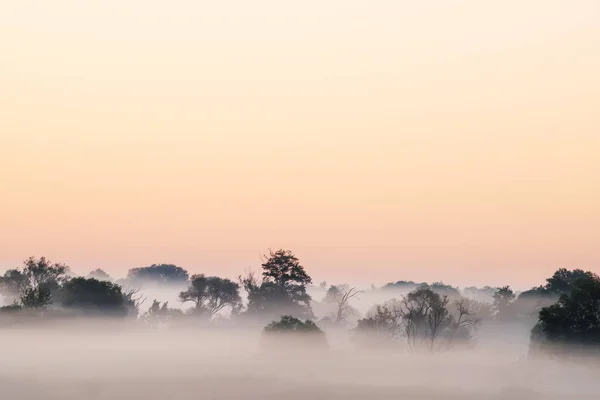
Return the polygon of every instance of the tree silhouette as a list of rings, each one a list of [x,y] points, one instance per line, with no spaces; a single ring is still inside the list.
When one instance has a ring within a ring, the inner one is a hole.
[[[262,345],[263,349],[275,350],[279,351],[286,350],[298,350],[303,351],[309,349],[322,349],[328,347],[327,339],[325,333],[311,320],[307,320],[303,321],[292,316],[286,315],[279,320],[270,322],[263,330],[263,336]]]
[[[267,282],[273,283],[285,290],[292,286],[305,286],[313,282],[300,264],[298,259],[291,251],[281,249],[276,251],[270,251],[265,261],[262,265],[263,273],[263,279]]]
[[[52,302],[52,298],[50,290],[48,288],[39,286],[25,289],[19,299],[19,303],[23,308],[34,309],[38,310],[47,308]]]
[[[113,280],[111,278],[104,270],[100,269],[95,269],[88,274],[87,278],[94,278],[98,280],[111,281]]]
[[[335,325],[348,324],[348,319],[354,316],[359,316],[358,310],[350,305],[350,301],[360,293],[357,289],[345,284],[343,285],[333,285],[329,288],[323,301],[327,304],[335,304],[335,310],[332,321]]]
[[[594,279],[594,273],[584,271],[580,269],[577,269],[570,271],[564,268],[560,268],[551,277],[547,279],[544,288],[546,292],[558,295],[565,293],[569,293],[576,282],[582,279]]]
[[[65,309],[81,312],[83,314],[96,316],[101,315],[124,317],[128,314],[128,309],[124,295],[120,286],[110,282],[102,281],[92,278],[77,277],[70,280],[64,284],[60,294],[61,304]]]
[[[69,269],[65,264],[51,262],[44,257],[38,259],[34,257],[30,257],[24,261],[24,265],[22,269],[13,269],[6,271],[4,275],[0,278],[0,293],[10,301],[17,301],[22,302],[23,300],[33,308],[42,308],[48,306],[51,302],[51,297],[57,293],[63,283],[68,279]],[[33,305],[38,303],[38,307]]]
[[[600,344],[600,277],[591,273],[586,273],[571,283],[572,289],[570,293],[565,293],[560,296],[558,302],[548,307],[542,308],[539,314],[539,323],[534,332],[542,332],[546,340],[553,342],[589,344]]]
[[[185,269],[172,264],[154,264],[147,267],[130,269],[128,272],[127,279],[133,282],[149,282],[158,284],[173,283],[184,283],[188,280],[189,274]]]
[[[237,311],[242,307],[242,300],[239,291],[239,285],[231,280],[218,277],[207,277],[203,274],[200,274],[191,276],[191,283],[188,289],[180,293],[179,298],[182,302],[194,302],[194,313],[212,318],[217,313],[226,307],[231,307],[232,310]]]
[[[248,303],[246,314],[270,318],[289,315],[301,318],[310,319],[314,317],[310,304],[311,297],[307,293],[305,286],[313,282],[291,251],[287,250],[270,251],[262,265],[262,280],[259,280],[252,272],[244,277],[240,276],[240,282],[248,294]]]
[[[23,292],[29,285],[29,280],[27,276],[21,271],[17,269],[10,269],[5,272],[3,276],[0,277],[0,294],[5,297],[6,302],[12,302],[18,299]]]
[[[510,286],[503,286],[497,290],[493,297],[494,301],[493,306],[494,313],[497,320],[505,320],[511,318],[511,306],[516,297]]]
[[[444,350],[453,345],[456,340],[466,341],[471,338],[471,334],[479,321],[474,308],[474,301],[463,298],[456,300],[451,308],[448,296],[442,296],[428,288],[423,287],[409,293],[400,300],[392,299],[383,304],[376,307],[375,312],[371,312],[368,317],[359,321],[356,331],[362,341],[373,344],[367,340],[371,334],[374,339],[379,340],[383,339],[389,342],[397,339],[404,338],[407,348],[412,351],[426,349],[430,351]]]
[[[175,318],[183,316],[182,310],[170,308],[168,306],[168,302],[161,303],[155,299],[147,312],[142,315],[142,320],[148,325],[153,327],[157,327],[170,322]]]
[[[24,263],[23,273],[26,275],[29,281],[29,287],[45,287],[52,291],[57,290],[63,282],[64,282],[68,279],[69,269],[65,264],[59,263],[52,263],[44,257],[37,259],[34,257],[29,257]]]

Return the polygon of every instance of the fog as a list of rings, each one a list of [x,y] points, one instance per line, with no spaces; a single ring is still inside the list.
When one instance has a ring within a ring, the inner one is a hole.
[[[457,288],[439,282],[430,284],[399,281],[380,288],[322,284],[314,286],[291,252],[277,251],[263,265],[263,281],[240,279],[240,285],[224,278],[193,275],[174,265],[156,265],[135,270],[139,273],[160,272],[161,279],[125,279],[116,284],[94,278],[64,277],[67,268],[44,259],[27,259],[24,269],[8,271],[0,280],[6,306],[0,308],[0,332],[4,341],[0,364],[0,386],[6,399],[339,399],[534,399],[599,399],[597,346],[583,346],[587,337],[581,335],[561,346],[540,333],[541,309],[557,301],[559,293],[586,294],[592,301],[575,302],[576,312],[592,319],[597,311],[595,300],[600,292],[600,278],[589,272],[559,269],[544,285],[516,296],[508,286],[500,288]],[[295,268],[295,286],[274,273],[282,270],[289,275],[290,264]],[[165,271],[177,272],[180,279],[167,281]]]
[[[470,350],[450,351],[439,354],[408,354],[399,348],[376,351],[361,350],[352,344],[350,331],[327,331],[328,349],[318,351],[298,345],[269,352],[260,346],[261,330],[253,327],[199,327],[150,330],[131,323],[80,319],[76,321],[27,325],[3,330],[3,354],[1,360],[0,384],[6,399],[257,399],[366,399],[436,399],[531,399],[598,398],[600,391],[596,369],[573,363],[558,362],[547,359],[531,359],[526,356],[528,336],[522,332],[484,332],[482,339]]]

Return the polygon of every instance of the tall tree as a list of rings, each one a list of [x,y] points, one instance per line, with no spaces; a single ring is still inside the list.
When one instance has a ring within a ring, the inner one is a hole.
[[[240,277],[240,281],[248,294],[248,314],[262,315],[266,318],[272,319],[287,315],[299,318],[309,319],[314,317],[310,304],[311,299],[306,290],[306,285],[312,283],[312,279],[306,272],[296,256],[290,250],[271,251],[265,257],[262,266],[262,281],[257,278],[252,272],[245,277]]]
[[[269,251],[269,255],[265,256],[265,260],[262,265],[263,273],[262,273],[264,281],[273,283],[285,290],[291,286],[305,286],[313,282],[296,256],[289,250],[280,249],[276,251]]]

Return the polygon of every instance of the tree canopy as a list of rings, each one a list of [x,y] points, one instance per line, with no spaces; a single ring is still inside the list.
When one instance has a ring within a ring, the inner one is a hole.
[[[128,313],[128,308],[125,297],[120,286],[110,282],[98,280],[94,278],[88,278],[78,277],[72,279],[65,283],[60,293],[61,305],[66,309],[83,312],[83,314],[92,315],[126,316]]]
[[[242,305],[242,300],[239,291],[239,284],[225,278],[215,277],[207,277],[203,274],[192,275],[190,285],[188,289],[180,293],[179,298],[182,302],[190,302],[194,303],[194,312],[211,317],[226,307],[230,307],[233,312],[239,311]]]
[[[149,282],[161,284],[168,283],[184,283],[188,280],[189,274],[186,270],[178,266],[171,264],[154,264],[150,266],[139,268],[133,268],[128,271],[127,279],[131,281],[145,282]]]

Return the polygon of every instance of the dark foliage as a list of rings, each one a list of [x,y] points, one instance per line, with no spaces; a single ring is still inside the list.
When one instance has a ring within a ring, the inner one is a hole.
[[[20,305],[24,308],[35,309],[44,309],[48,307],[52,302],[52,298],[51,293],[49,289],[44,287],[33,287],[25,289],[19,300]]]
[[[581,274],[577,280],[571,283],[572,291],[561,295],[557,303],[542,309],[539,314],[539,324],[534,333],[543,332],[546,340],[557,342],[589,344],[600,344],[600,278],[592,273]]]
[[[239,312],[242,306],[242,300],[239,291],[239,284],[228,279],[217,277],[207,277],[201,274],[191,276],[191,283],[188,289],[180,293],[179,298],[182,302],[194,302],[194,314],[206,316],[210,318],[223,309],[228,307],[235,313]]]
[[[248,301],[247,314],[271,319],[283,315],[290,315],[300,318],[314,318],[310,304],[311,299],[306,290],[306,286],[312,282],[310,278],[291,251],[286,250],[270,251],[270,252],[262,266],[262,278],[260,282],[253,274],[249,274],[245,277],[240,277],[240,282],[248,294]]]
[[[302,321],[292,316],[282,316],[280,320],[272,322],[265,327],[263,331],[263,349],[271,349],[279,351],[292,350],[322,349],[328,347],[327,339],[325,333],[311,320]]]
[[[124,295],[120,286],[110,282],[102,281],[92,278],[87,279],[80,277],[72,279],[65,283],[60,293],[61,305],[66,309],[80,312],[86,315],[96,316],[101,315],[124,317],[128,314],[128,306]]]
[[[149,282],[158,284],[173,283],[184,283],[188,280],[189,274],[185,269],[172,264],[154,264],[147,267],[130,269],[127,276],[127,279],[132,282]]]

